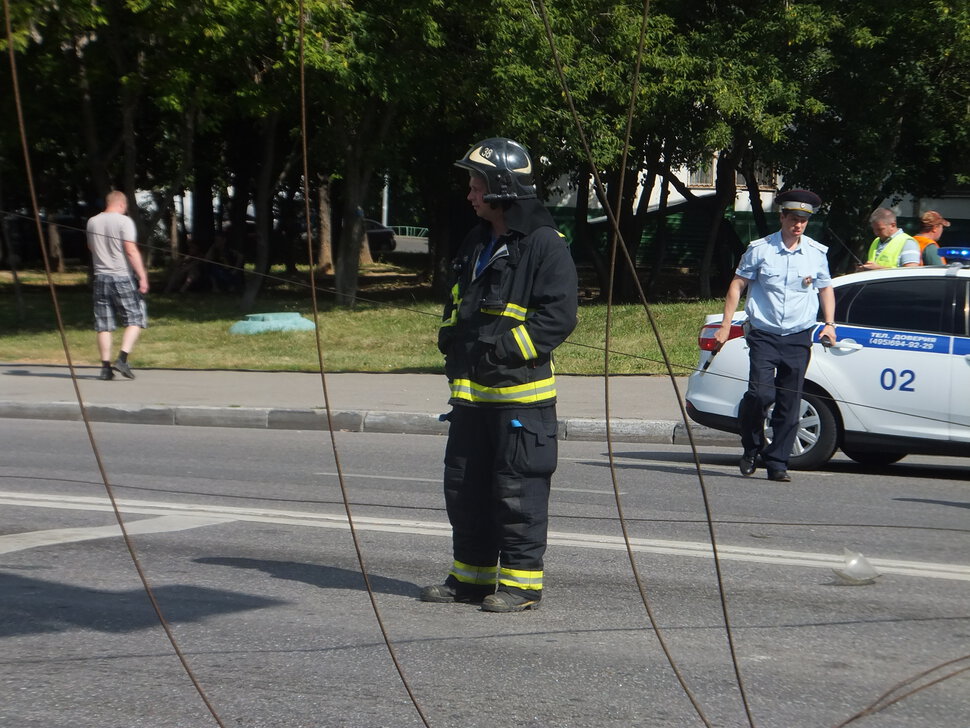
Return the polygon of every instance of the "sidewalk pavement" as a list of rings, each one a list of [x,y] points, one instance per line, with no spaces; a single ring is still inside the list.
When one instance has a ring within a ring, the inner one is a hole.
[[[142,424],[311,430],[328,430],[327,406],[319,373],[135,369],[136,379],[98,380],[99,367],[76,366],[78,388],[90,421]],[[442,374],[388,374],[332,373],[324,377],[334,430],[414,434],[447,434],[447,426],[438,417],[449,410],[447,381]],[[611,435],[615,441],[672,444],[689,444],[678,401],[669,377],[616,375],[609,378]],[[0,363],[0,417],[67,420],[81,420],[77,396],[68,366]],[[605,386],[603,377],[558,376],[559,439],[606,441]],[[735,446],[739,438],[691,423],[691,431],[697,443]],[[686,391],[686,377],[676,378],[681,402]]]

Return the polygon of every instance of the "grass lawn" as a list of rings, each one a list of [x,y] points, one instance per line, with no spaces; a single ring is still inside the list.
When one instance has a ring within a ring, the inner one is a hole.
[[[319,363],[314,332],[274,332],[255,335],[230,335],[229,326],[243,318],[236,295],[209,293],[151,293],[148,298],[149,328],[144,331],[132,357],[138,367],[200,369],[318,371]],[[319,329],[326,372],[442,372],[442,361],[435,345],[441,307],[422,289],[373,286],[361,285],[360,302],[354,311],[333,307],[329,292],[319,292]],[[63,364],[66,358],[44,272],[30,271],[19,273],[22,307],[18,305],[10,271],[0,271],[0,361]],[[624,305],[613,308],[609,371],[614,374],[666,374],[658,345],[641,306]],[[721,311],[721,301],[656,304],[650,307],[676,374],[687,374],[697,362],[697,334],[705,315]],[[55,287],[73,363],[80,365],[98,364],[92,321],[90,292],[84,271],[55,274]],[[557,372],[565,374],[603,374],[605,363],[604,349],[607,306],[603,304],[581,305],[578,328],[556,354]],[[312,304],[308,286],[299,282],[276,282],[262,291],[253,312],[295,311],[312,320]],[[161,272],[152,274],[153,292],[165,289]]]

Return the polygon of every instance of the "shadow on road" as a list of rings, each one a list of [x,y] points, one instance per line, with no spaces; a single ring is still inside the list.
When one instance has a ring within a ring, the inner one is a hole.
[[[61,632],[77,628],[120,634],[158,627],[159,622],[144,590],[108,591],[91,589],[35,579],[7,573],[0,573],[0,638],[33,634]],[[174,624],[200,621],[212,615],[263,608],[282,603],[280,600],[216,589],[168,584],[153,589],[166,620]]]
[[[302,582],[321,588],[366,590],[365,584],[361,572],[336,567],[294,562],[241,558],[219,557],[196,558],[195,563],[211,565],[219,565],[242,569],[255,569],[276,578]],[[416,596],[419,588],[411,582],[368,574],[372,589],[376,592],[404,596]]]

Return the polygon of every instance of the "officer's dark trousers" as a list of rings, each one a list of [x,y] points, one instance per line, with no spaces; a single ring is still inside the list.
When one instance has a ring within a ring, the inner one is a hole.
[[[547,538],[548,510],[551,477],[557,466],[556,409],[554,404],[535,408],[498,408],[455,406],[449,416],[450,426],[444,464],[444,491],[447,511],[453,530],[454,561],[473,566],[494,569],[500,563],[500,589],[535,598],[541,597],[541,577]],[[502,575],[510,570],[536,572],[538,581],[527,590],[501,583]]]
[[[746,454],[760,452],[766,467],[769,471],[785,470],[797,431],[801,393],[811,351],[811,329],[784,336],[751,328],[746,337],[749,348],[750,371],[748,389],[741,401],[739,411],[742,445]],[[771,416],[772,442],[765,445],[764,422],[766,411],[773,403],[774,409]]]

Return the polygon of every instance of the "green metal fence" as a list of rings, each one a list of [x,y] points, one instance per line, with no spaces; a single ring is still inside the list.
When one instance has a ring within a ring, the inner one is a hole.
[[[398,235],[408,237],[426,238],[428,235],[428,229],[425,227],[403,225],[405,226],[390,226],[397,236]]]

